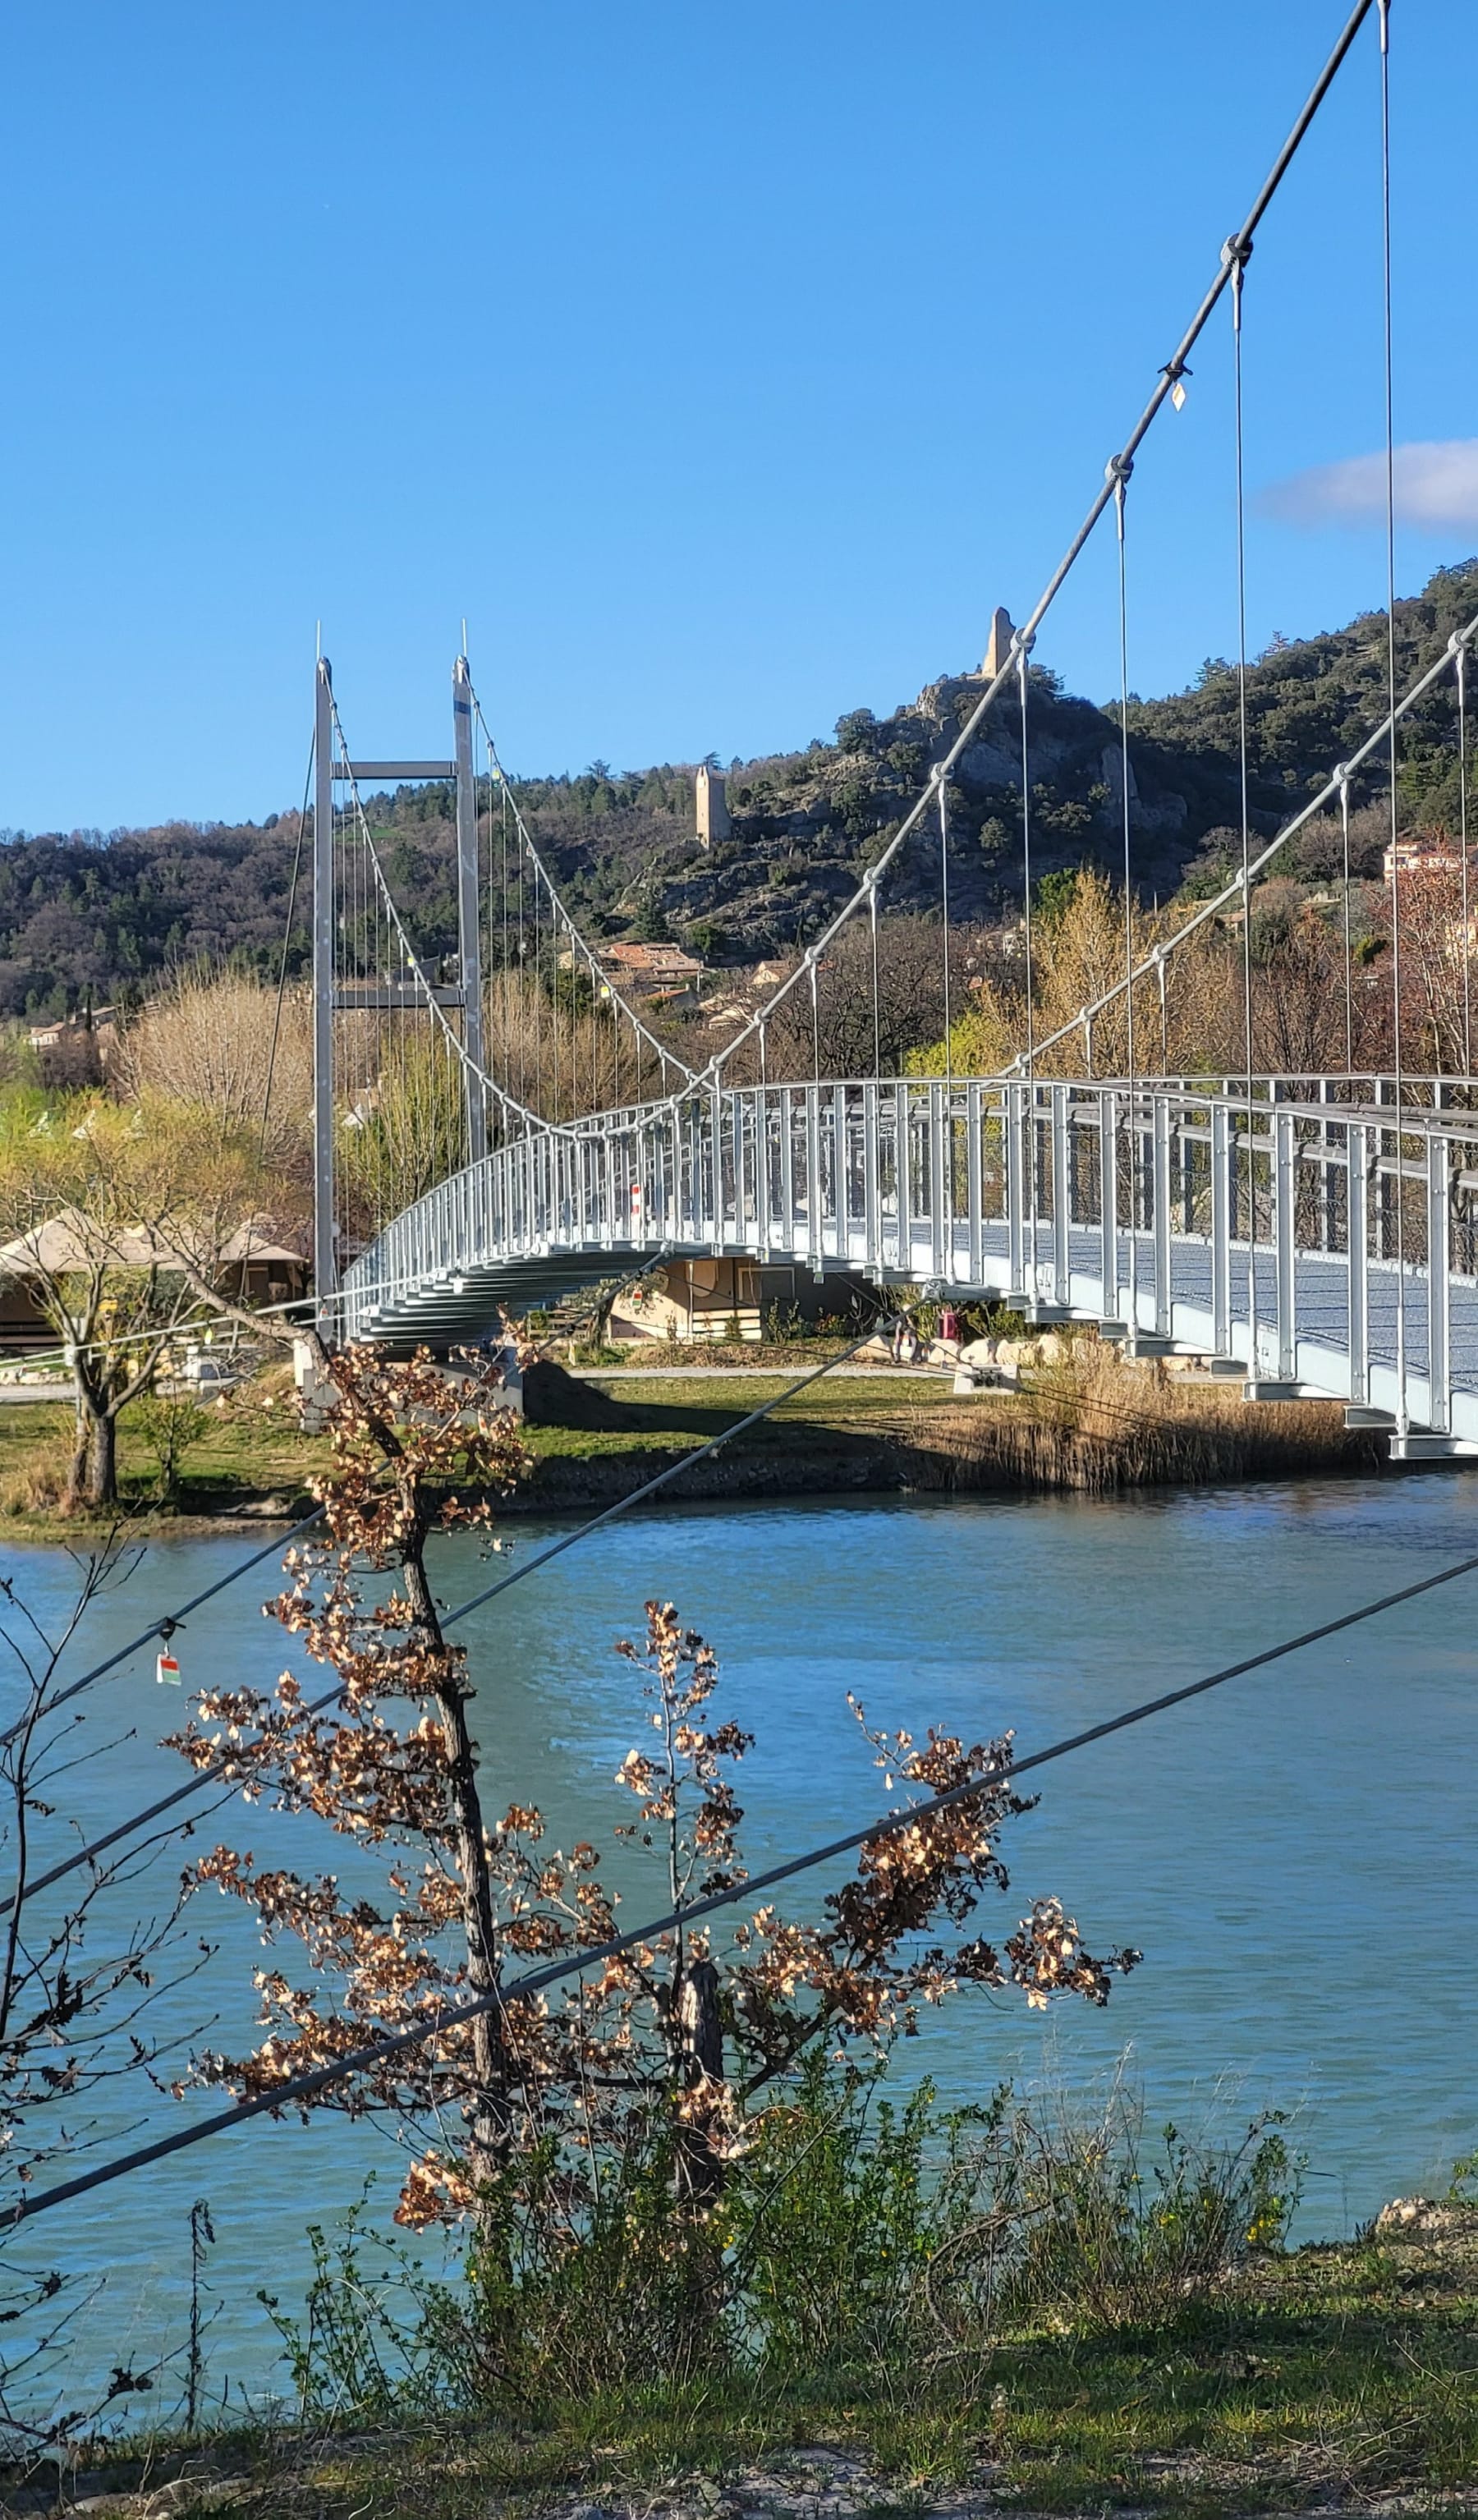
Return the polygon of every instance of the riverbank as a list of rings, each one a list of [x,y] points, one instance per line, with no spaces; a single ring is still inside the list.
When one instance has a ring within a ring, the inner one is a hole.
[[[851,2520],[891,2511],[971,2520],[1001,2513],[1265,2513],[1337,2509],[1438,2512],[1478,2509],[1478,2211],[1447,2205],[1406,2230],[1389,2214],[1363,2239],[1262,2259],[1168,2317],[1137,2319],[1056,2315],[1002,2333],[988,2350],[960,2357],[942,2332],[935,2357],[852,2371],[674,2377],[658,2370],[642,2390],[586,2396],[519,2422],[402,2422],[347,2432],[265,2426],[186,2450],[167,2440],[78,2465],[63,2479],[7,2482],[6,2509],[70,2508],[148,2520],[226,2507],[251,2520],[356,2514],[358,2520]]]
[[[1023,1374],[1020,1384],[957,1396],[942,1375],[883,1371],[828,1374],[787,1398],[800,1358],[725,1370],[571,1374],[549,1361],[530,1369],[525,1399],[532,1472],[500,1509],[514,1515],[582,1511],[621,1500],[733,1427],[766,1401],[780,1402],[767,1418],[669,1481],[664,1495],[686,1502],[880,1493],[1112,1493],[1125,1488],[1378,1472],[1386,1453],[1378,1431],[1346,1429],[1341,1406],[1333,1402],[1247,1405],[1238,1385],[1194,1380],[1084,1340],[1064,1358]],[[311,1507],[310,1482],[328,1464],[328,1443],[300,1432],[288,1406],[262,1407],[250,1393],[202,1413],[164,1502],[157,1448],[135,1417],[120,1424],[119,1467],[125,1513],[142,1529],[183,1536],[296,1519]],[[54,1402],[0,1410],[0,1525],[15,1539],[84,1533],[87,1520],[58,1515],[70,1437],[70,1408]]]

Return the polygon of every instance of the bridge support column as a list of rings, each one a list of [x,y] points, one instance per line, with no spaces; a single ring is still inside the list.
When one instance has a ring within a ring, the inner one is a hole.
[[[486,1151],[486,1117],[484,1090],[479,1072],[485,1067],[482,998],[476,797],[472,751],[471,688],[467,659],[459,655],[453,670],[453,702],[458,889],[459,977],[463,1001],[463,1038],[470,1064],[464,1072],[469,1163],[480,1162]]]
[[[334,967],[334,916],[333,719],[332,675],[328,658],[318,659],[315,694],[315,751],[312,960],[313,1016],[314,1279],[316,1327],[325,1343],[335,1344],[337,1281],[335,1222],[333,1030],[335,983]]]

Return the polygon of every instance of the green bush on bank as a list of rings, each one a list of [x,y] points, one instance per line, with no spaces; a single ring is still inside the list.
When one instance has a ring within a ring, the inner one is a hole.
[[[314,2275],[300,2316],[268,2302],[284,2344],[301,2423],[361,2423],[450,2409],[535,2422],[592,2395],[683,2388],[699,2379],[834,2389],[869,2384],[882,2373],[986,2362],[1006,2338],[1050,2325],[1064,2333],[1155,2322],[1211,2297],[1254,2258],[1282,2251],[1302,2174],[1276,2118],[1257,2119],[1235,2144],[1197,2144],[1170,2126],[1154,2138],[1121,2086],[1097,2114],[1023,2104],[1005,2087],[983,2107],[944,2110],[926,2082],[902,2103],[888,2098],[884,2075],[815,2058],[777,2104],[751,2123],[751,2139],[705,2216],[681,2199],[663,2139],[641,2138],[593,2169],[591,2201],[571,2211],[554,2159],[524,2161],[472,2246],[461,2283],[432,2280],[400,2244],[375,2235],[363,2205],[332,2232],[313,2230]]]

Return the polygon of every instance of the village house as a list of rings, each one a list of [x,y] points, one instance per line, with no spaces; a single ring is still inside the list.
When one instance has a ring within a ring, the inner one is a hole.
[[[674,944],[623,941],[599,948],[598,959],[609,981],[624,993],[647,999],[668,998],[690,990],[698,997],[705,967],[701,960]]]
[[[1399,838],[1385,849],[1383,860],[1384,880],[1389,884],[1397,875],[1432,876],[1457,874],[1461,870],[1460,851],[1443,835],[1430,833],[1413,833]]]

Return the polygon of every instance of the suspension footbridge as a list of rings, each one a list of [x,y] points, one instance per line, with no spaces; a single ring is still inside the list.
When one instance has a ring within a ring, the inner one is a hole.
[[[452,744],[445,759],[362,759],[349,750],[328,662],[316,674],[314,854],[316,1265],[320,1325],[326,1337],[451,1347],[583,1286],[699,1256],[776,1263],[895,1286],[1005,1299],[1035,1323],[1084,1320],[1140,1353],[1189,1350],[1242,1376],[1250,1401],[1327,1396],[1389,1433],[1399,1459],[1478,1454],[1478,1123],[1466,1018],[1460,1074],[1421,1069],[1404,986],[1399,766],[1408,729],[1456,750],[1460,789],[1460,988],[1468,1009],[1467,671],[1478,616],[1456,630],[1397,688],[1391,380],[1389,0],[1356,5],[1243,224],[1220,248],[1206,292],[1037,603],[843,907],[766,1000],[700,1068],[613,986],[529,831],[482,712],[465,654],[453,666]],[[1248,813],[1243,325],[1253,243],[1331,85],[1369,29],[1377,36],[1383,263],[1372,290],[1387,396],[1387,686],[1366,736],[1273,832]],[[1240,863],[1224,888],[1142,951],[1137,929],[1129,660],[1131,482],[1156,419],[1186,402],[1190,354],[1219,313],[1230,321],[1241,794]],[[1105,519],[1117,545],[1124,943],[1121,973],[1055,1029],[1041,1029],[1033,973],[1033,648],[1052,604]],[[1019,727],[1025,1043],[1003,1075],[955,1073],[950,993],[952,812],[962,758],[990,712]],[[1346,1065],[1342,1073],[1269,1073],[1256,1058],[1251,973],[1253,888],[1306,822],[1337,815],[1344,831]],[[823,1073],[817,986],[845,928],[870,936],[874,1037],[889,878],[906,856],[935,867],[944,1012],[941,1074]],[[455,794],[459,955],[451,974],[417,952],[414,909],[397,901],[363,801],[375,785],[444,780]],[[1349,844],[1351,803],[1377,799],[1390,813],[1389,1060],[1379,1073],[1355,1066]],[[1197,985],[1192,942],[1214,922],[1240,937],[1245,988],[1244,1061],[1232,1076],[1157,1073],[1144,1046],[1165,1041],[1173,992]],[[415,1141],[421,1195],[389,1214],[344,1134],[374,1119],[388,1034],[417,1026],[419,1091],[402,1098],[399,1127]],[[815,1056],[810,1076],[773,1074],[772,1027],[809,996]]]

